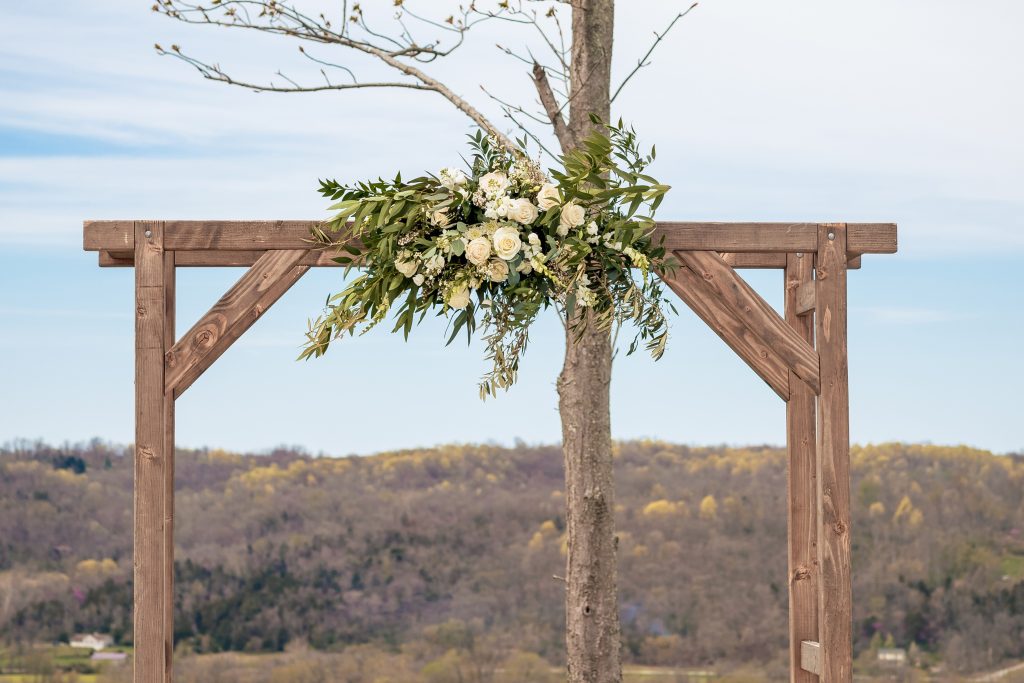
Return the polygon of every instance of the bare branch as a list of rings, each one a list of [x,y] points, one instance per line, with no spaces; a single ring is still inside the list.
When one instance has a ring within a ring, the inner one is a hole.
[[[434,91],[432,87],[420,83],[408,82],[356,82],[344,84],[332,84],[327,78],[326,74],[321,70],[327,83],[323,85],[301,85],[278,70],[277,74],[289,82],[292,86],[284,87],[271,84],[262,84],[239,80],[230,76],[217,65],[208,64],[187,55],[176,46],[172,46],[172,50],[165,50],[159,45],[154,46],[159,54],[174,57],[194,67],[205,79],[262,92],[313,92],[329,90],[345,90],[365,88],[401,88]]]
[[[416,44],[408,30],[398,17],[405,43],[370,28],[357,4],[352,7],[352,15],[343,17],[341,32],[332,29],[330,21],[323,15],[316,19],[304,14],[291,5],[272,0],[212,0],[208,6],[181,0],[157,0],[154,10],[186,23],[242,28],[273,34],[285,35],[303,40],[346,47],[374,57],[419,83],[389,82],[359,83],[348,68],[310,57],[313,61],[347,71],[354,83],[335,84],[323,73],[326,84],[314,86],[304,86],[278,72],[289,82],[289,86],[266,85],[236,80],[218,67],[185,55],[175,45],[170,52],[157,48],[160,53],[175,56],[192,65],[207,79],[262,91],[285,92],[300,92],[377,87],[399,87],[437,92],[510,151],[518,153],[518,147],[478,110],[444,84],[407,61],[429,61],[449,54],[461,44],[466,30],[475,23],[496,18],[510,20],[503,9],[497,13],[481,13],[472,4],[461,12],[459,19],[451,18],[452,28],[459,35],[454,45],[442,48],[436,43],[425,45]],[[344,28],[346,21],[373,38],[356,38]],[[481,15],[475,22],[470,19],[471,14]],[[260,15],[253,20],[257,9]],[[347,2],[342,7],[347,11]]]
[[[665,38],[677,22],[691,12],[699,3],[694,2],[689,8],[675,17],[661,34],[654,33],[655,39],[650,47],[643,57],[639,60],[634,68],[620,84],[609,101],[613,102],[625,86],[642,67],[650,65],[647,60],[661,41]]]
[[[533,72],[533,79],[543,106],[562,149],[564,153],[574,147],[574,139],[562,116],[560,107],[553,93],[544,68],[538,63],[534,61]]]

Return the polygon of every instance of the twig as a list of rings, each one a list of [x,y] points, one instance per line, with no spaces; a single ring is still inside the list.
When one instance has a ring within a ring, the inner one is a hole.
[[[665,38],[677,22],[688,14],[699,4],[695,1],[689,8],[675,17],[661,34],[654,33],[655,39],[650,47],[634,68],[620,84],[609,101],[614,102],[616,98],[625,86],[641,68],[650,64],[647,60],[661,41]]]

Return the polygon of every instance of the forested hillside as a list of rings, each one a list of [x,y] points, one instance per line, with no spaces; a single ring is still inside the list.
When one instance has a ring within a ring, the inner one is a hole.
[[[408,657],[440,643],[437,656],[504,656],[512,650],[532,652],[557,665],[562,647],[563,502],[561,453],[556,446],[504,448],[461,445],[364,457],[314,458],[284,450],[254,457],[217,450],[178,452],[176,641],[189,652],[270,651],[299,647],[333,650],[360,643]],[[682,666],[745,662],[775,668],[786,658],[786,598],[785,455],[776,448],[696,448],[646,441],[619,443],[616,451],[622,618],[628,660],[639,663]],[[886,641],[911,650],[911,658],[966,672],[1024,656],[1024,459],[959,448],[886,444],[853,450],[853,542],[856,651],[863,653]],[[76,631],[110,631],[121,643],[131,643],[131,451],[97,443],[63,449],[24,443],[0,450],[0,636],[10,642],[59,640]]]

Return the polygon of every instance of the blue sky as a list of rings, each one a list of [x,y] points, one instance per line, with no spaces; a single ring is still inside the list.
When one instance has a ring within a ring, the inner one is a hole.
[[[896,439],[973,445],[1001,452],[1024,450],[1020,408],[1024,225],[1024,45],[1018,39],[1024,5],[1013,0],[825,3],[706,0],[684,21],[615,105],[660,152],[654,174],[674,186],[659,217],[682,220],[896,221],[900,226],[900,254],[865,258],[863,269],[850,274],[852,440],[863,443]],[[293,45],[237,32],[180,26],[152,14],[144,2],[65,0],[60,13],[30,3],[6,10],[0,33],[0,378],[0,441],[20,437],[64,441],[98,437],[126,443],[132,439],[132,271],[100,268],[80,247],[84,218],[315,218],[325,215],[315,188],[318,176],[344,179],[436,168],[457,161],[468,123],[441,99],[428,93],[381,91],[303,95],[256,94],[203,81],[185,65],[153,54],[152,43],[176,43],[253,79],[301,67]],[[482,405],[474,384],[483,367],[479,348],[444,347],[439,324],[426,324],[407,344],[382,332],[340,344],[320,362],[294,363],[306,321],[340,283],[336,270],[311,272],[178,401],[178,444],[261,450],[284,442],[335,455],[455,441],[554,442],[559,435],[554,382],[561,360],[560,328],[553,318],[540,323],[519,385],[506,395]],[[680,311],[666,358],[656,364],[641,355],[616,360],[613,388],[613,430],[619,438],[650,437],[690,443],[782,443],[784,405],[687,310]],[[433,72],[497,119],[479,84],[528,105],[533,99],[526,73],[492,47],[519,37],[480,32],[458,57]],[[621,77],[681,4],[637,0],[618,15],[616,72]],[[193,270],[179,273],[179,327],[183,332],[240,274],[240,270]],[[749,273],[751,280],[773,304],[780,300],[781,274]]]

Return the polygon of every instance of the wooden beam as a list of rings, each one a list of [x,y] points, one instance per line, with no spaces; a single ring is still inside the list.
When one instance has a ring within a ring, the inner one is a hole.
[[[788,400],[790,390],[788,378],[789,370],[772,349],[751,332],[745,323],[736,317],[688,268],[680,267],[672,275],[662,274],[663,281],[675,293],[731,348],[737,353],[744,362],[784,400]]]
[[[789,370],[789,399],[786,409],[787,437],[787,515],[790,661],[790,683],[815,683],[814,677],[802,668],[802,641],[818,641],[817,496],[815,449],[815,418],[816,398],[814,392]],[[803,340],[814,347],[814,321],[812,316],[800,314],[801,292],[813,287],[813,253],[800,255],[788,254],[785,275],[785,320]]]
[[[699,222],[659,222],[655,230],[655,240],[664,237],[666,250],[701,250],[723,252],[815,252],[817,248],[817,223],[721,223]],[[306,220],[246,221],[165,221],[165,248],[178,251],[214,250],[229,251],[247,251],[273,249],[311,249],[310,230],[319,222]],[[133,250],[131,221],[86,221],[84,225],[84,245],[86,250],[120,252]],[[864,223],[849,225],[850,251],[858,253],[895,253],[896,247],[896,224]]]
[[[790,305],[794,313],[798,316],[804,316],[814,311],[816,298],[815,285],[812,279],[805,280],[800,279],[798,283],[793,290],[794,300]],[[789,288],[791,280],[789,276],[789,270],[787,270],[787,294],[790,292]],[[809,254],[806,257],[808,264],[813,263],[813,256]],[[787,255],[792,259],[797,259],[797,255]],[[812,264],[810,268],[813,273]],[[789,304],[788,298],[786,303]],[[787,308],[787,312],[791,309]]]
[[[763,298],[758,295],[717,253],[700,251],[679,251],[675,255],[700,278],[709,289],[715,293],[723,304],[757,336],[778,355],[780,359],[817,393],[819,389],[817,352],[793,330]]]
[[[659,222],[655,232],[655,238],[664,237],[664,246],[670,251],[764,252],[816,252],[818,223],[717,223]],[[859,253],[894,253],[897,249],[895,224],[864,223],[860,224],[850,224],[849,228],[855,244],[850,250]]]
[[[176,251],[176,267],[250,267],[267,251],[248,251],[210,251]],[[298,264],[313,267],[344,267],[332,260],[340,254],[330,251],[316,250],[312,249],[304,253]],[[122,252],[99,251],[99,267],[134,267],[134,257],[132,253]]]
[[[83,225],[83,251],[123,251],[134,255],[135,243],[135,226],[138,221],[128,220],[86,220]]]
[[[164,419],[163,423],[165,464],[164,477],[164,537],[163,541],[164,555],[164,632],[165,674],[164,683],[173,683],[174,621],[175,594],[174,589],[174,527],[175,493],[175,405],[173,393],[164,391]],[[176,296],[176,281],[175,252],[165,251],[163,257],[164,283],[165,290],[164,303],[164,331],[163,350],[170,349],[175,342]]]
[[[727,264],[736,269],[785,269],[787,264],[787,253],[777,252],[719,252]],[[848,263],[848,269],[861,269],[861,257],[857,256],[850,259]]]
[[[166,336],[168,296],[162,222],[141,222],[134,223],[135,273],[135,352],[136,358],[135,385],[134,520],[134,616],[134,678],[135,682],[164,683],[167,673],[167,661],[166,576],[165,496],[167,488],[168,462],[166,447],[166,395],[164,389],[164,347]]]
[[[239,250],[223,251],[211,250],[203,251],[179,251],[176,264],[179,267],[248,267],[254,264],[265,251],[243,251]],[[738,269],[784,269],[786,265],[786,254],[770,252],[757,253],[753,252],[725,252],[720,254],[731,267]],[[134,267],[134,253],[125,251],[99,251],[99,267]],[[329,250],[312,250],[301,260],[300,264],[315,267],[343,267],[333,260],[338,254]],[[857,269],[861,267],[860,256],[850,259],[847,269]]]
[[[166,373],[165,383],[167,391],[178,397],[237,339],[308,270],[309,266],[297,265],[307,252],[300,250],[267,251],[238,281],[166,354]]]
[[[849,409],[847,353],[847,230],[845,224],[821,225],[816,265],[817,295],[815,317],[817,347],[820,355],[821,379],[817,420],[818,521],[819,597],[819,641],[821,645],[821,678],[824,683],[849,683],[852,679],[852,593],[851,578]]]
[[[813,676],[819,676],[821,672],[821,648],[819,642],[809,641],[803,641],[800,643],[801,657],[801,668],[808,673],[814,675],[807,677],[811,680],[815,680]]]

